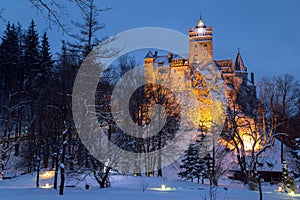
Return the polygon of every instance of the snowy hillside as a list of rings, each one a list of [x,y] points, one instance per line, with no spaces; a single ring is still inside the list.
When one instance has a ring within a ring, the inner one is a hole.
[[[74,188],[67,187],[64,196],[59,196],[57,191],[52,188],[35,188],[35,174],[26,174],[15,179],[0,181],[0,196],[5,198],[5,200],[25,199],[36,200],[70,199],[77,200],[87,199],[92,200],[96,199],[123,200],[141,199],[150,200],[173,200],[180,199],[193,200],[197,199],[201,200],[209,196],[209,189],[208,185],[203,185],[180,180],[151,177],[140,177],[117,175],[112,175],[112,187],[107,189],[99,189],[94,182],[90,179],[84,181],[78,182]],[[251,200],[258,199],[258,192],[248,190],[247,187],[236,181],[220,180],[220,186],[216,189],[217,199],[240,200]],[[292,197],[284,193],[280,193],[276,191],[278,185],[271,186],[267,184],[263,186],[263,187],[265,200],[291,200],[300,199],[297,195]],[[87,183],[92,185],[87,191],[84,186]],[[41,185],[47,184],[45,180]],[[143,188],[146,190],[143,192]]]
[[[66,187],[64,196],[59,196],[58,191],[52,188],[53,182],[53,174],[46,172],[41,172],[41,176],[46,175],[45,178],[40,178],[40,188],[35,188],[36,173],[23,175],[13,179],[0,181],[0,196],[8,200],[14,200],[19,198],[32,200],[43,199],[43,200],[64,199],[80,200],[86,198],[90,200],[97,199],[123,200],[142,199],[149,199],[163,200],[170,199],[174,200],[179,199],[197,199],[201,200],[210,195],[209,184],[204,185],[178,179],[177,173],[179,172],[179,163],[176,162],[164,169],[164,174],[165,178],[149,177],[137,177],[130,175],[123,175],[113,174],[111,178],[112,187],[107,189],[100,189],[91,175],[84,178],[80,177],[67,177]],[[225,176],[219,182],[219,187],[214,191],[217,195],[217,199],[240,200],[251,200],[258,199],[258,192],[249,190],[247,186],[238,181],[232,181]],[[263,168],[260,170],[270,170],[281,171],[280,156],[280,142],[276,141],[274,146],[266,151],[262,156],[261,162],[274,164],[273,168]],[[291,200],[300,199],[300,195],[290,196],[285,193],[276,192],[279,185],[271,185],[268,183],[263,183],[263,194],[265,200]],[[235,155],[229,151],[227,159],[232,161],[231,164],[234,163]],[[292,159],[286,153],[286,159]],[[299,185],[296,192],[300,193]],[[88,183],[89,189],[84,188]],[[288,152],[287,147],[284,147],[286,152]],[[269,165],[264,164],[265,167]]]

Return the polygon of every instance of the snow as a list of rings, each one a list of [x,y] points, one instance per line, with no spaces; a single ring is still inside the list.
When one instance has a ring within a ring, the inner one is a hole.
[[[272,146],[269,148],[261,155],[260,162],[267,163],[267,162],[273,164],[273,167],[269,167],[265,163],[263,167],[259,167],[258,170],[267,171],[282,171],[281,156],[281,142],[277,139],[275,139],[274,144],[274,146]],[[293,171],[295,170],[295,166],[293,164],[293,158],[290,154],[291,150],[288,146],[284,145],[283,144],[284,152],[284,159],[287,160],[289,171]]]
[[[274,144],[274,146],[270,146],[272,147],[266,149],[259,157],[259,162],[263,164],[262,166],[258,166],[257,169],[259,171],[269,171],[280,172],[282,171],[281,156],[281,142],[277,139],[275,139]],[[296,167],[293,161],[294,158],[291,155],[291,150],[288,146],[284,145],[283,144],[284,152],[284,158],[287,162],[289,170],[290,171],[295,171]],[[226,160],[230,161],[231,162],[227,162],[232,164],[231,169],[235,170],[239,170],[239,168],[237,160],[236,155],[234,152],[230,151],[226,156]],[[250,158],[245,158],[248,159]]]
[[[63,135],[65,135],[68,131],[68,129],[67,129],[63,131],[62,134]]]
[[[0,196],[5,198],[5,200],[25,199],[36,200],[51,200],[55,199],[78,200],[84,199],[95,200],[93,199],[126,200],[140,199],[151,200],[176,200],[187,199],[185,200],[203,199],[209,196],[209,186],[176,179],[172,179],[156,177],[137,177],[129,175],[114,175],[111,177],[112,187],[105,189],[100,189],[91,179],[87,180],[79,181],[74,188],[66,187],[65,190],[64,196],[59,196],[58,191],[52,188],[35,188],[35,174],[27,174],[14,179],[8,180],[0,181]],[[221,179],[220,185],[217,189],[217,199],[244,200],[249,200],[258,199],[258,192],[248,190],[246,186],[237,181],[233,181],[226,179]],[[296,196],[292,197],[284,193],[275,192],[279,185],[272,186],[266,183],[263,187],[263,191],[264,200],[293,200],[300,199],[300,196]],[[41,181],[41,186],[52,184],[50,179]],[[86,183],[90,184],[90,189],[86,190],[84,187]],[[166,188],[170,188],[170,190],[162,190],[164,184]],[[144,186],[146,191],[141,190]]]
[[[5,200],[25,199],[36,200],[51,200],[55,199],[70,200],[80,200],[85,198],[90,200],[99,199],[120,200],[118,199],[127,200],[139,199],[152,200],[152,199],[159,200],[182,200],[180,199],[193,200],[197,199],[201,200],[209,196],[209,187],[207,179],[204,185],[178,179],[177,173],[179,172],[179,163],[175,162],[162,171],[166,178],[154,177],[137,177],[130,175],[123,175],[113,174],[111,178],[112,188],[100,189],[97,184],[92,175],[83,180],[84,174],[76,179],[72,179],[68,175],[66,178],[66,184],[64,196],[58,196],[58,190],[53,189],[53,175],[49,179],[40,177],[40,188],[35,187],[36,173],[23,175],[13,179],[5,180],[0,181],[0,198],[5,197]],[[259,195],[257,191],[250,191],[247,186],[238,181],[233,181],[225,177],[219,181],[217,189],[217,199],[232,200],[252,200],[259,199]],[[277,192],[279,184],[270,185],[269,183],[263,183],[263,194],[264,200],[300,200],[300,191],[299,186],[296,191],[296,196],[290,196],[285,193]],[[262,156],[263,161],[269,161],[275,164],[273,170],[281,170],[281,165],[279,161],[280,157],[280,143],[276,139],[274,147],[266,151]],[[90,185],[90,189],[86,190],[85,187],[86,184]],[[232,154],[231,158],[229,163],[234,161]],[[300,185],[298,181],[295,185]],[[164,184],[166,189],[162,189]],[[39,174],[43,175],[43,171]],[[145,190],[143,193],[143,187]]]

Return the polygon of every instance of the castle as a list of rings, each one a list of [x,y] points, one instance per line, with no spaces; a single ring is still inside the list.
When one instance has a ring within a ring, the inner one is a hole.
[[[258,101],[256,94],[256,87],[254,81],[254,73],[251,73],[249,78],[248,70],[243,61],[241,54],[239,49],[234,63],[232,59],[220,60],[214,60],[213,51],[213,38],[212,27],[205,24],[201,17],[194,28],[188,28],[189,42],[189,54],[188,58],[183,58],[171,53],[167,55],[158,55],[157,51],[153,52],[149,51],[144,59],[145,73],[148,80],[157,79],[152,74],[160,74],[160,78],[170,79],[170,84],[175,85],[179,91],[184,89],[182,84],[177,80],[182,80],[187,73],[191,72],[192,67],[200,63],[212,61],[221,73],[222,78],[225,86],[225,94],[228,107],[233,108],[233,106],[249,116],[254,116],[253,108],[257,108]]]

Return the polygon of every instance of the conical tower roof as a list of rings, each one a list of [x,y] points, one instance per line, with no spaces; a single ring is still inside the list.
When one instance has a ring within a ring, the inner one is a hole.
[[[200,18],[196,26],[196,28],[205,28],[206,26],[202,19],[202,16],[200,16]]]
[[[240,53],[240,49],[238,49],[238,52],[235,63],[235,70],[238,71],[245,71],[246,73],[247,69],[244,64],[242,57]]]

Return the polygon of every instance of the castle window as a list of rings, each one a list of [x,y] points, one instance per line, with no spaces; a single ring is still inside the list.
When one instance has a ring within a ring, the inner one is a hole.
[[[165,62],[158,62],[158,66],[163,66],[163,63]]]
[[[157,71],[161,74],[166,73],[168,72],[164,69],[159,69],[159,71]]]

